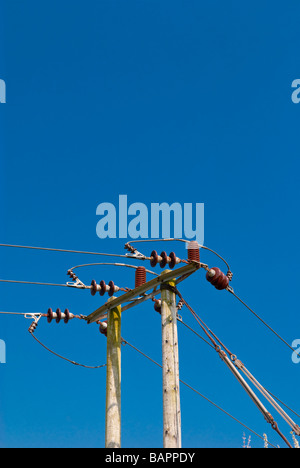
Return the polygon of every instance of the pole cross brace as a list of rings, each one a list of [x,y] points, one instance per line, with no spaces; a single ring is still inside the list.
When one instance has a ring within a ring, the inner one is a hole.
[[[154,290],[162,284],[184,275],[193,273],[202,267],[198,262],[190,262],[189,264],[177,269],[162,274],[142,285],[134,289],[127,292],[119,297],[115,298],[113,301],[107,302],[102,306],[86,317],[87,323],[90,324],[96,322],[107,315],[108,310],[128,302],[135,301],[128,306],[123,307],[122,311],[127,309],[146,300],[144,295],[148,291]],[[154,295],[159,294],[160,290],[159,290],[147,295],[147,299]]]

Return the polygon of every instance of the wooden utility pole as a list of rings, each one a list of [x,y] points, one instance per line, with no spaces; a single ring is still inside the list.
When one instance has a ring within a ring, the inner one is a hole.
[[[107,333],[107,367],[106,390],[106,422],[105,445],[106,448],[121,448],[121,305],[108,310]],[[114,300],[116,298],[112,297],[110,301]]]
[[[178,335],[177,334],[177,316],[176,297],[175,293],[168,288],[168,286],[175,287],[175,280],[161,285],[161,309],[162,331],[162,349],[163,371],[163,442],[164,448],[181,448],[181,417],[180,400],[179,377]],[[164,273],[170,272],[167,269]]]

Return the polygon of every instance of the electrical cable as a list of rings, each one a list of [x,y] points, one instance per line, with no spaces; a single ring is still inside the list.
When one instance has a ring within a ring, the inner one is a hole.
[[[43,315],[39,312],[30,312],[26,313],[16,312],[10,312],[0,311],[0,315],[19,315],[23,316],[30,315],[41,315],[41,316]]]
[[[126,244],[127,245],[131,245],[136,243],[147,242],[165,242],[174,241],[183,242],[188,244],[191,242],[189,241],[184,239],[176,238],[166,238],[164,239],[147,239],[135,240],[131,242]],[[227,267],[229,271],[230,272],[231,272],[230,267],[228,263],[222,256],[212,249],[211,249],[206,246],[199,244],[198,243],[198,247],[211,252],[223,261]]]
[[[294,414],[296,416],[300,419],[300,414],[298,413],[281,400],[275,395],[270,391],[264,387],[265,391],[272,397]],[[177,321],[178,321],[191,331],[203,341],[211,347],[211,348],[215,349],[213,345],[206,340],[194,330],[194,329],[184,322],[181,318],[177,316]],[[214,336],[222,347],[227,350],[227,351],[230,356],[234,356],[218,338],[217,338],[215,334]],[[213,333],[209,328],[208,330],[212,333]]]
[[[48,283],[40,282],[18,281],[20,280],[8,280],[0,279],[0,282],[3,283],[15,283],[19,284],[36,285],[48,286],[63,287],[70,287],[69,285],[65,284]]]
[[[77,265],[69,269],[72,271],[79,268],[86,267],[94,266],[105,265],[117,266],[130,268],[135,269],[136,269],[140,268],[134,265],[133,265],[121,263],[99,262],[101,263],[91,263],[87,264]],[[147,269],[145,269],[145,271],[152,275],[159,276],[159,274]]]
[[[31,336],[35,339],[35,341],[39,343],[42,347],[55,356],[72,364],[76,366],[77,366],[89,369],[97,369],[101,368],[106,367],[106,364],[105,364],[98,366],[90,366],[78,363],[60,355],[52,350],[46,346],[39,340],[36,337],[33,333],[34,332],[30,332]]]
[[[277,424],[274,419],[262,404],[253,391],[246,382],[230,360],[228,358],[225,352],[221,350],[220,346],[218,346],[215,340],[216,339],[221,346],[223,346],[226,351],[230,356],[233,361],[237,361],[236,356],[231,353],[211,330],[207,326],[200,318],[188,303],[184,299],[178,290],[174,287],[176,293],[180,298],[183,304],[188,308],[203,330],[209,338],[218,354],[228,367],[243,387],[247,393],[272,427],[282,438],[289,447],[292,448],[292,446],[280,431]],[[283,410],[268,394],[265,388],[259,384],[259,383],[241,363],[237,367],[243,371],[256,387],[283,418],[291,427],[296,434],[299,435],[299,428]],[[213,336],[209,336],[211,332]]]
[[[182,384],[197,394],[202,398],[219,410],[228,416],[236,422],[251,432],[255,435],[262,440],[264,440],[264,438],[256,432],[240,421],[225,410],[208,398],[206,397],[197,390],[187,383],[181,379],[179,379]],[[162,369],[162,366],[150,357],[134,346],[127,341],[123,339],[122,343],[129,346],[143,356],[160,368]],[[270,445],[275,448],[279,448],[274,445],[269,442],[269,446]]]
[[[219,352],[220,356],[242,384],[250,396],[265,416],[267,420],[288,445],[292,448],[288,441],[279,430],[276,422],[272,419],[268,421],[268,414],[257,398],[254,392],[248,390],[248,385],[244,385],[243,378],[235,368],[225,353],[221,351],[215,340],[222,346],[230,356],[234,356],[230,352],[214,334],[186,302],[182,297],[178,291],[177,292],[183,302],[189,309],[205,333],[212,343],[212,345],[186,324],[182,320],[178,319],[184,325],[213,348]],[[39,250],[71,253],[97,255],[102,256],[144,259],[152,259],[145,256],[139,252],[134,253],[135,248],[131,250],[133,255],[128,254],[126,255],[92,252],[50,248],[27,246],[4,244],[0,244],[0,246],[5,247]],[[235,294],[232,288],[228,287],[227,290],[233,295],[273,333],[287,346],[294,352],[295,350],[269,325],[243,301]],[[274,406],[284,419],[285,412],[273,401],[268,397],[272,394],[259,384],[245,367],[243,371],[250,379],[254,380],[254,384]],[[78,285],[49,283],[8,280],[0,280],[0,282],[51,286],[70,287],[78,287]],[[31,331],[33,338],[42,346],[51,353],[58,357],[67,361],[75,365],[92,369],[96,369],[106,366],[86,366],[67,359],[51,350],[38,340]],[[108,265],[123,266],[133,268],[137,268],[136,266],[123,264],[111,263],[89,263],[91,264],[78,265],[71,269],[95,265]],[[211,252],[221,259],[227,266],[230,273],[231,274],[229,265],[223,257],[213,250],[205,246],[198,244],[199,248],[202,248]],[[133,242],[168,241],[179,241],[187,243],[191,242],[183,239],[154,239],[150,240],[138,240]],[[0,314],[23,315],[23,313],[7,312],[0,312]],[[285,406],[298,416],[299,416],[295,411],[291,410],[288,406],[281,402]],[[147,269],[149,273],[156,275],[157,274]],[[81,288],[91,288],[84,285]],[[280,400],[273,395],[278,402]],[[129,243],[127,245],[131,247]]]
[[[78,363],[78,362],[69,359],[55,352],[45,345],[34,335],[34,331],[36,328],[38,324],[38,320],[42,317],[46,317],[46,314],[27,312],[29,313],[12,312],[8,312],[0,311],[0,314],[11,315],[15,315],[30,316],[32,317],[36,315],[36,319],[35,320],[32,324],[29,329],[30,334],[35,340],[38,343],[45,349],[49,352],[55,356],[72,364],[76,366],[77,366],[89,369],[98,369],[106,366],[106,364],[98,366],[90,366]],[[74,318],[84,319],[86,317],[84,316],[74,316]]]
[[[280,336],[273,328],[269,325],[253,310],[240,298],[239,298],[231,288],[226,289],[237,299],[259,320],[280,340],[291,350],[294,352],[295,352],[294,348],[292,348],[287,341]],[[298,357],[300,357],[300,354],[298,354]]]
[[[82,254],[94,255],[103,256],[116,257],[127,258],[131,258],[131,256],[129,255],[113,254],[105,253],[93,252],[85,251],[81,251],[65,249],[60,249],[50,248],[31,246],[14,245],[10,244],[0,244],[0,247],[15,248],[25,249],[38,250],[44,251],[59,252],[71,253]],[[134,255],[133,258],[135,258]],[[147,259],[147,257],[144,258]]]
[[[187,328],[191,331],[203,341],[212,348],[214,349],[214,346],[206,340],[194,330],[194,329],[184,322],[183,321],[181,318],[177,317],[177,321],[178,321]]]
[[[290,411],[296,416],[299,418],[300,418],[300,414],[298,413],[281,400],[275,395],[270,391],[264,387],[267,393],[271,396]],[[194,329],[184,322],[183,321],[181,318],[177,317],[177,321],[178,321],[191,331],[198,337],[207,344],[213,349],[215,349],[213,345],[206,340],[194,330]],[[223,345],[225,344],[221,344],[221,347],[222,345],[224,349],[227,348]],[[222,342],[217,338],[220,344]],[[228,354],[232,355],[229,351]]]

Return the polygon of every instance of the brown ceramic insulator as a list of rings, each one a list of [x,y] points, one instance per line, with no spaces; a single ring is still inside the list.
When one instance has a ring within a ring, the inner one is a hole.
[[[151,267],[155,267],[157,265],[158,261],[158,255],[156,251],[154,249],[151,254],[151,258],[150,263]]]
[[[221,278],[216,286],[215,284],[216,289],[219,290],[223,290],[227,288],[229,284],[229,278],[223,273],[221,274],[223,275],[222,280]]]
[[[169,256],[170,259],[169,266],[172,270],[176,265],[177,259],[175,252],[171,252]]]
[[[67,324],[69,322],[70,318],[70,313],[68,309],[67,308],[64,312],[65,317],[64,318],[64,323]]]
[[[136,288],[146,283],[146,271],[145,267],[139,267],[136,269],[135,276],[135,288]]]
[[[210,270],[215,272],[215,273],[212,277],[208,271],[205,278],[218,290],[222,290],[227,288],[229,284],[229,279],[220,269],[215,267]]]
[[[104,296],[104,295],[106,292],[106,284],[103,279],[100,283],[100,296]]]
[[[161,313],[161,301],[159,300],[155,300],[154,303],[154,310],[159,313]]]
[[[213,285],[217,284],[218,281],[221,277],[222,273],[220,269],[216,267],[215,268],[211,268],[211,270],[207,272],[206,277],[207,280]],[[214,272],[214,275],[211,275],[212,272]]]
[[[49,324],[52,322],[53,318],[53,312],[51,308],[49,308],[47,314],[47,320]]]
[[[163,268],[167,265],[168,261],[168,257],[166,252],[164,250],[160,255],[162,259],[160,263],[160,267]]]
[[[192,261],[195,261],[200,263],[200,252],[198,243],[195,241],[191,241],[188,245],[188,259]]]
[[[107,327],[105,328],[100,325],[99,332],[100,330],[100,333],[107,337]],[[105,322],[101,322],[103,323],[107,323],[107,321],[103,321]]]
[[[113,281],[110,281],[108,285],[109,286],[109,290],[108,294],[111,298],[114,295],[115,291],[115,285]]]
[[[91,289],[90,289],[92,297],[93,295],[94,297],[98,289],[97,288],[97,284],[95,280],[92,280],[91,285]]]
[[[57,324],[60,323],[62,316],[61,310],[59,309],[57,309],[56,312],[57,317],[56,318],[56,322]]]

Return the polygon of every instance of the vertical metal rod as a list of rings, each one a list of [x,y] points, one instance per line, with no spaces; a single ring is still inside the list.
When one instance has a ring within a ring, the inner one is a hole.
[[[105,444],[106,448],[121,448],[121,305],[108,311],[107,334],[107,366],[106,389],[106,421]],[[116,299],[113,296],[110,300]]]
[[[176,297],[175,293],[167,289],[166,290],[164,284],[161,288],[161,309],[162,331],[162,350],[163,372],[163,444],[164,448],[181,448],[181,418],[180,399],[179,376],[178,336],[177,333],[177,318]],[[175,280],[166,283],[171,286],[175,287]],[[169,272],[167,269],[164,273]]]

